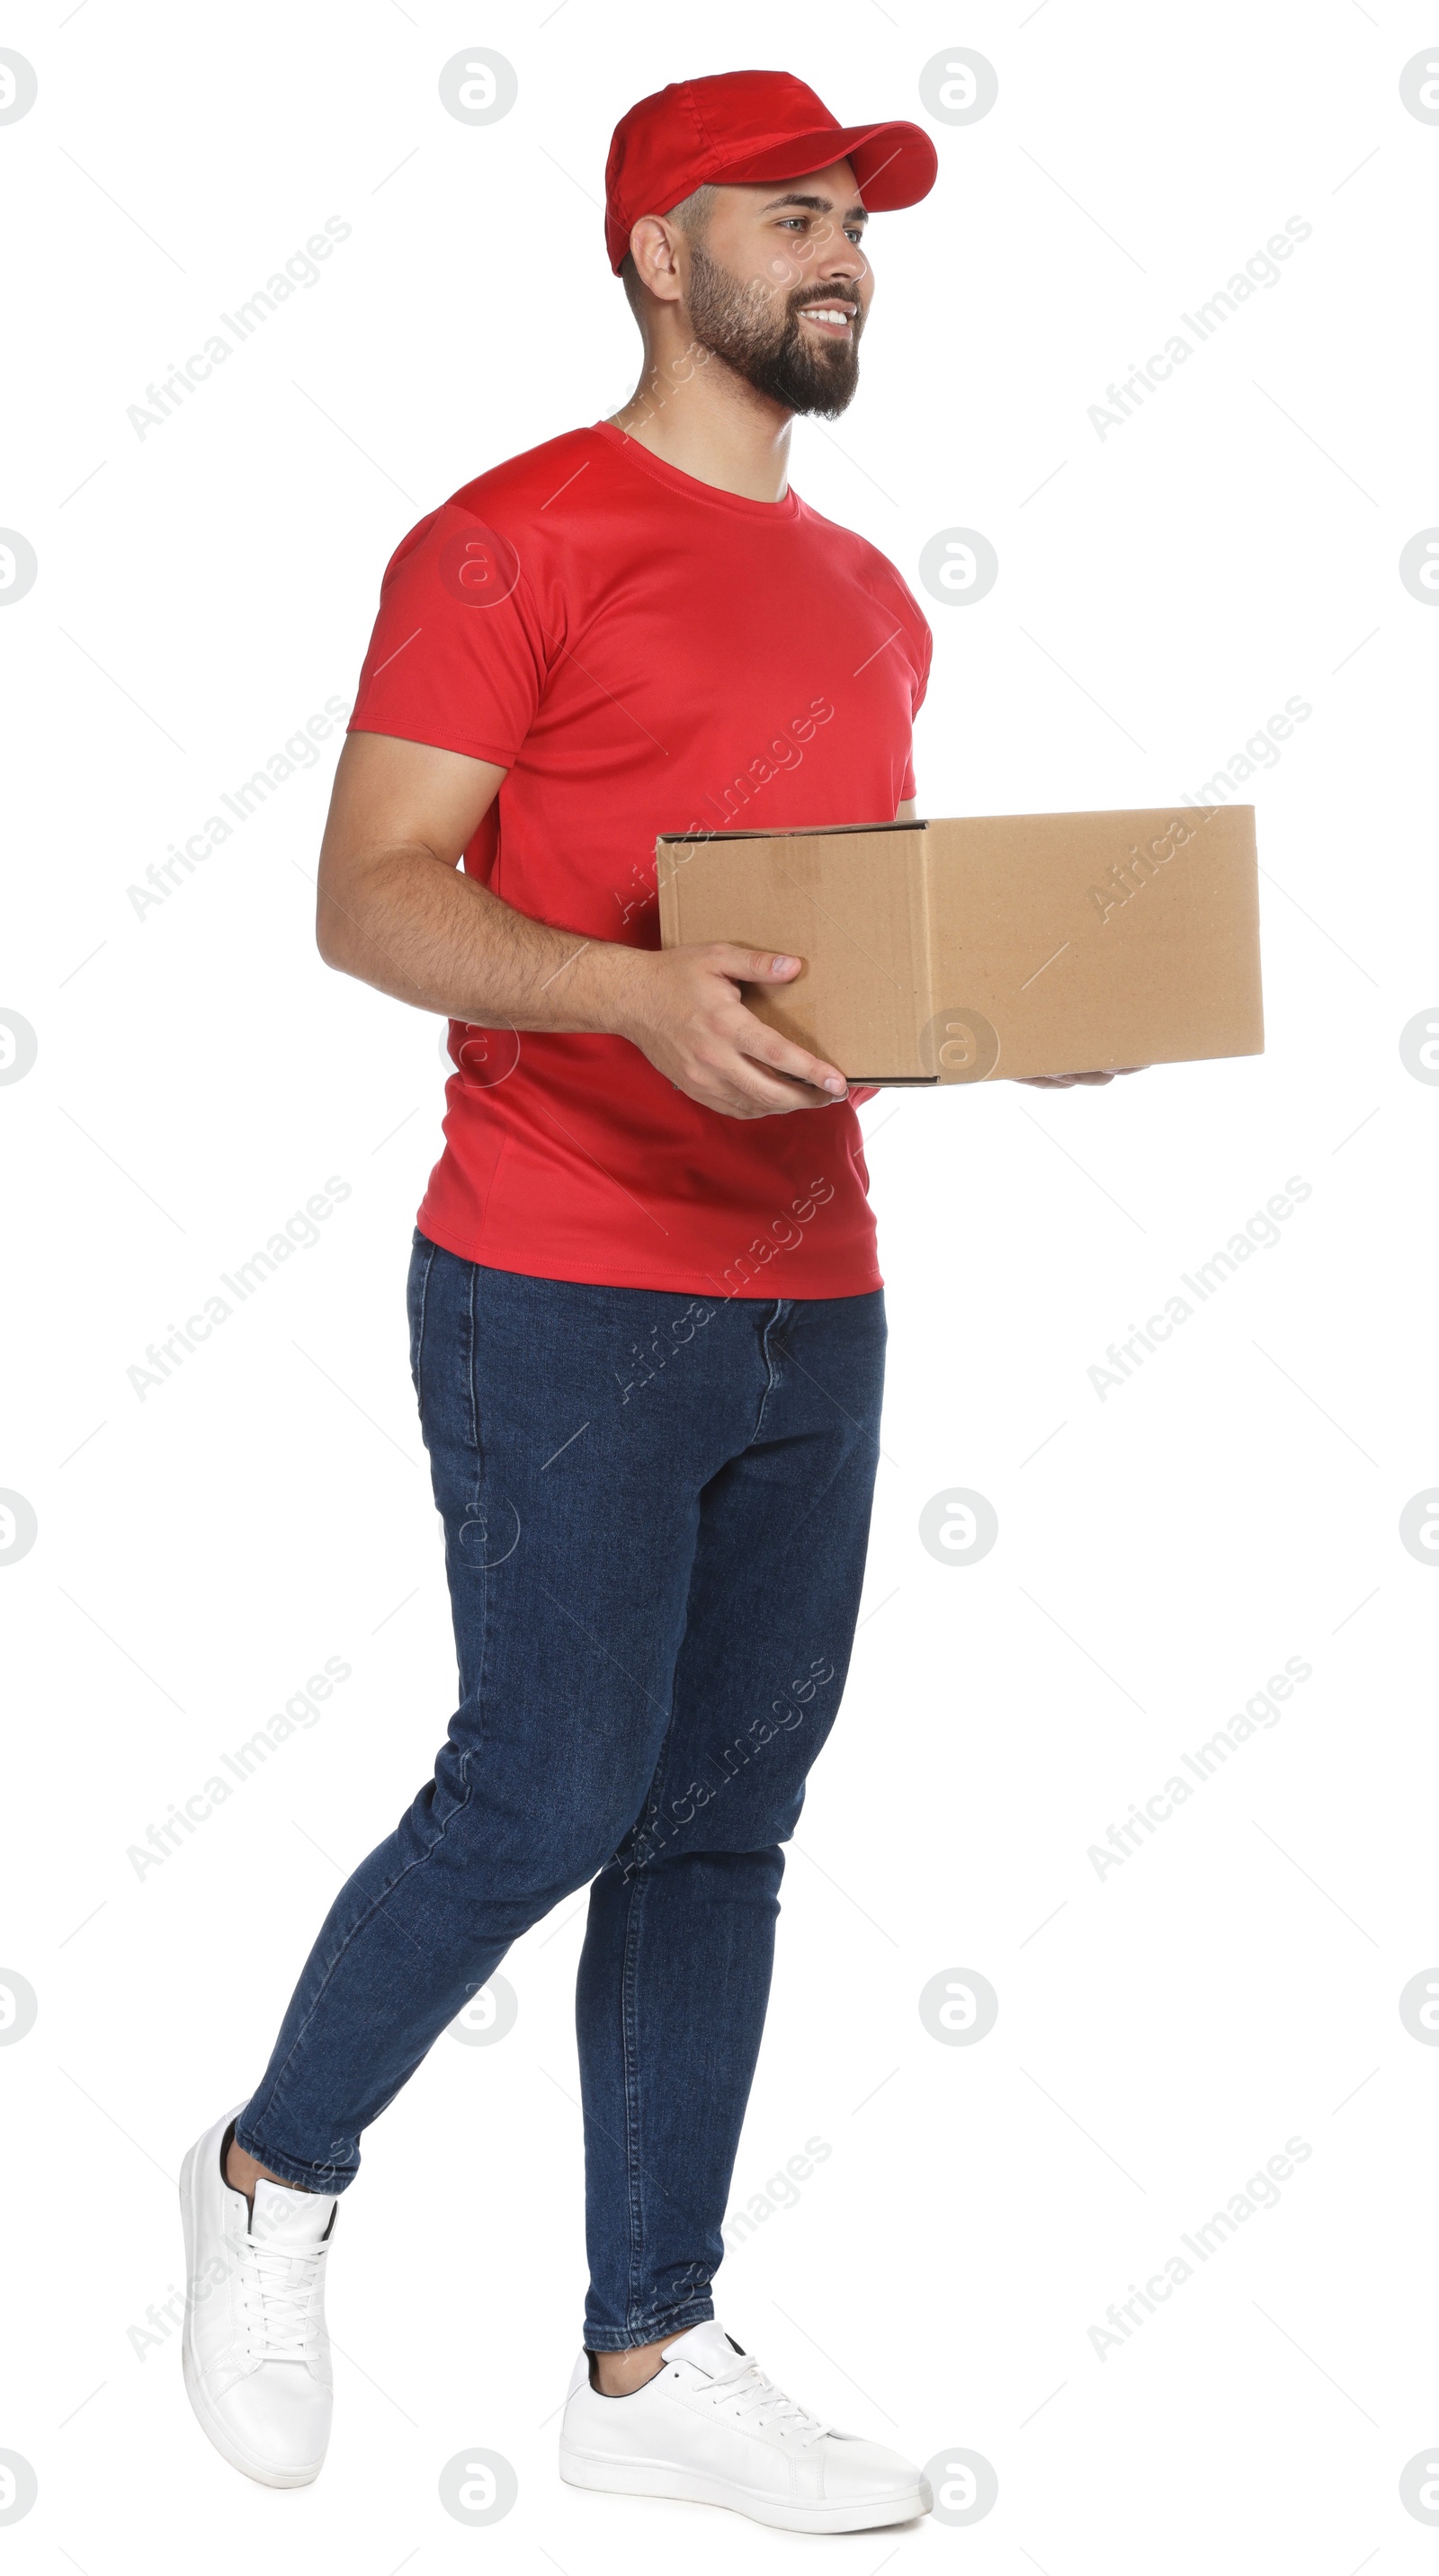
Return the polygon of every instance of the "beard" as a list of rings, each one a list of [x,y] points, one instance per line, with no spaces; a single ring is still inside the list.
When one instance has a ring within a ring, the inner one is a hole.
[[[761,394],[791,413],[836,420],[852,400],[858,383],[858,341],[865,316],[856,311],[850,341],[829,341],[809,335],[799,317],[803,307],[824,301],[813,285],[802,286],[781,300],[759,280],[747,287],[697,245],[691,249],[687,310],[695,343],[721,359]],[[852,289],[844,289],[839,300],[859,303]]]

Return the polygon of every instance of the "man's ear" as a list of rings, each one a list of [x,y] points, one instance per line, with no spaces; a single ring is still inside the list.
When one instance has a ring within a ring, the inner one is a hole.
[[[630,233],[630,251],[639,283],[661,302],[677,303],[682,299],[683,289],[678,256],[678,230],[663,217],[647,214],[637,220]]]

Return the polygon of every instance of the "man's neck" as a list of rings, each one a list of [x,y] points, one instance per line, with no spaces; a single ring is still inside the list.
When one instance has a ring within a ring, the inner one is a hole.
[[[634,397],[611,417],[614,425],[671,466],[703,483],[758,502],[778,502],[787,492],[791,415],[750,386],[725,361],[687,350],[668,361],[652,357],[646,364]]]

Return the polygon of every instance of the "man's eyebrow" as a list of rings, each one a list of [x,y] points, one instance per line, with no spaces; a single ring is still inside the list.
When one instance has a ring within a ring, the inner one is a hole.
[[[793,192],[769,202],[762,211],[773,211],[786,207],[797,207],[823,213],[833,212],[833,200],[820,195]],[[867,209],[857,199],[842,220],[846,224],[865,223],[868,219]]]

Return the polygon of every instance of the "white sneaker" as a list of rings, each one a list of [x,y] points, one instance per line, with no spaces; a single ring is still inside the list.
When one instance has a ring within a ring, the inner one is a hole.
[[[222,2158],[236,2112],[231,2112],[199,2139],[184,2159],[180,2184],[187,2262],[187,2292],[182,2343],[184,2382],[197,2418],[213,2444],[231,2464],[258,2481],[281,2488],[303,2485],[316,2478],[326,2453],[332,2409],[332,2378],[323,2307],[323,2267],[337,2198],[257,2180],[253,2208],[224,2178]]]
[[[704,2321],[662,2348],[662,2370],[629,2396],[610,2398],[590,2387],[588,2355],[582,2352],[572,2379],[560,2437],[560,2475],[573,2486],[721,2505],[775,2527],[824,2534],[897,2524],[930,2511],[933,2491],[919,2469],[881,2445],[835,2430],[786,2397],[715,2321]]]

